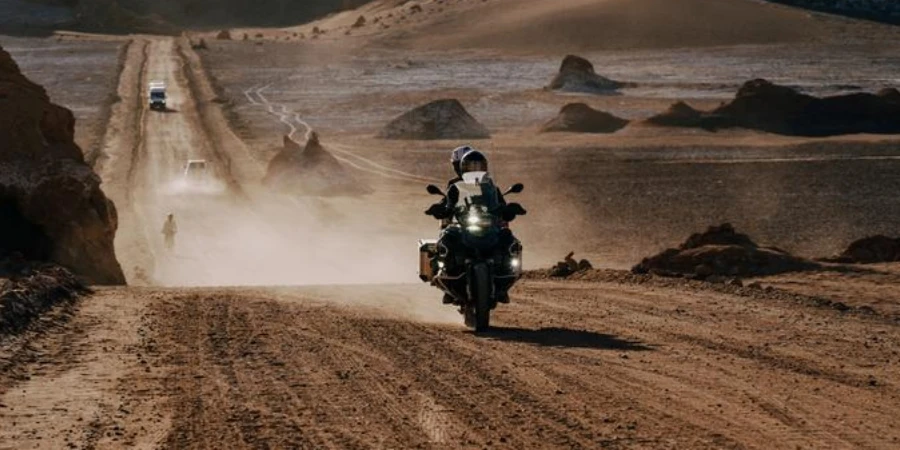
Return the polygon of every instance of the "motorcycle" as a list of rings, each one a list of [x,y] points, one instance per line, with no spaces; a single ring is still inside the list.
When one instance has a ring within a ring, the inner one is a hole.
[[[496,187],[484,173],[467,174],[446,194],[434,185],[427,185],[427,193],[442,197],[442,202],[432,206],[426,213],[442,221],[443,228],[440,240],[419,240],[419,276],[421,280],[437,287],[452,298],[452,304],[458,306],[466,325],[476,331],[486,331],[489,327],[491,311],[501,302],[508,303],[508,291],[522,275],[522,244],[511,234],[508,223],[526,212],[518,203],[502,203]],[[521,193],[524,187],[520,182],[507,189],[504,195]]]

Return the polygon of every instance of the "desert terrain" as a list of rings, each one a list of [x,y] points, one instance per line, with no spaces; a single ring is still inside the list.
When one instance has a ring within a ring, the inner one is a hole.
[[[234,27],[220,40],[221,28],[190,30],[179,36],[130,34],[112,36],[59,31],[49,38],[0,36],[0,43],[27,76],[76,117],[74,137],[117,210],[115,252],[128,286],[101,286],[50,309],[24,329],[0,330],[0,449],[55,448],[861,448],[888,449],[900,446],[895,420],[900,407],[900,264],[823,263],[812,270],[716,281],[630,273],[640,259],[677,245],[692,233],[726,221],[761,242],[810,260],[839,254],[855,239],[880,234],[897,237],[900,220],[900,136],[885,134],[797,137],[744,129],[710,130],[650,126],[642,121],[680,100],[707,111],[731,99],[745,81],[762,77],[819,97],[898,87],[900,35],[895,27],[750,0],[691,0],[677,9],[664,0],[381,1],[286,28]],[[437,235],[437,222],[421,213],[434,201],[423,187],[450,179],[449,149],[467,142],[485,151],[500,184],[525,183],[525,192],[516,197],[530,212],[512,223],[525,248],[526,275],[493,314],[493,330],[473,334],[453,307],[440,304],[440,291],[418,281],[415,240]],[[302,145],[315,136],[366,194],[353,196],[301,195],[273,191],[262,179],[287,138]],[[492,135],[482,140],[387,140],[376,137],[387,122],[415,107],[442,98],[456,98]],[[610,134],[540,133],[540,127],[571,102],[582,102],[632,122]],[[545,89],[569,52],[588,58],[600,75],[625,83],[612,94],[562,93]],[[543,271],[572,250],[596,268],[567,278],[545,276]],[[184,163],[192,159],[206,159],[215,180],[199,189],[183,182]],[[148,82],[167,83],[167,110],[148,109]],[[175,248],[166,249],[161,231],[167,213],[179,221]]]

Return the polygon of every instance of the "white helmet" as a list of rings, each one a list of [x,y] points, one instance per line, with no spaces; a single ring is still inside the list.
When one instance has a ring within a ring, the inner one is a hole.
[[[462,146],[454,149],[451,154],[451,163],[453,168],[457,175],[461,175],[460,164],[464,156],[468,153],[475,150],[472,146]]]

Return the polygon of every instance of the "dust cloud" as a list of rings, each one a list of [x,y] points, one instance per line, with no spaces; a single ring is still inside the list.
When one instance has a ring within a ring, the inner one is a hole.
[[[241,198],[220,192],[175,185],[181,189],[168,190],[158,200],[157,224],[147,224],[155,233],[149,234],[153,254],[152,282],[165,286],[236,286],[397,283],[416,282],[414,235],[400,231],[392,232],[376,213],[368,210],[363,200],[294,198],[258,191]],[[167,213],[174,214],[178,228],[173,249],[166,249],[162,233],[162,223]]]

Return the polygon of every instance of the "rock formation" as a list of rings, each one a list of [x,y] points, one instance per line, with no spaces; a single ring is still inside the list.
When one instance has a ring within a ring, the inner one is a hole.
[[[848,248],[838,257],[826,260],[830,262],[868,264],[886,262],[900,262],[900,238],[892,238],[881,235],[876,235],[857,240],[850,244]]]
[[[615,116],[605,112],[596,110],[583,103],[572,103],[564,106],[556,117],[545,124],[540,131],[545,132],[568,132],[591,133],[612,133],[625,127],[630,121]]]
[[[556,90],[568,92],[574,92],[600,94],[606,94],[614,92],[619,88],[624,87],[622,83],[606,78],[597,74],[592,63],[586,59],[573,55],[569,55],[564,58],[559,72],[547,87],[550,90]]]
[[[0,253],[20,253],[29,260],[52,261],[70,269],[91,284],[124,284],[124,276],[115,256],[113,242],[117,224],[116,209],[100,189],[100,179],[85,162],[82,152],[74,142],[74,118],[71,111],[51,103],[43,88],[24,77],[10,55],[0,48]]]
[[[282,148],[270,162],[263,183],[273,189],[290,194],[316,196],[353,196],[366,194],[372,192],[365,184],[355,179],[351,173],[330,153],[321,144],[317,134],[312,132],[305,146],[300,146],[288,136],[284,136]]]
[[[377,137],[385,139],[429,140],[446,139],[485,139],[490,137],[489,131],[473,117],[469,114],[460,102],[454,99],[446,99],[432,102],[414,109],[396,118],[384,127]]]
[[[801,93],[791,88],[777,85],[762,79],[755,79],[743,84],[733,100],[710,112],[697,111],[683,104],[676,104],[666,112],[648,119],[648,123],[668,126],[697,127],[712,130],[723,128],[739,127],[787,135],[810,136],[827,136],[858,133],[893,134],[900,133],[900,95],[894,89],[883,89],[878,94],[858,93],[820,98]]]
[[[697,127],[701,128],[714,129],[714,119],[711,114],[702,112],[695,109],[683,101],[679,101],[672,105],[664,112],[647,119],[647,123],[663,126],[686,127]]]
[[[557,278],[565,278],[580,272],[585,272],[593,269],[592,265],[588,260],[584,259],[577,261],[573,258],[575,252],[571,252],[565,256],[565,258],[550,269],[549,276]]]
[[[819,267],[815,263],[792,255],[779,249],[759,246],[746,235],[737,233],[731,224],[725,224],[715,227],[711,227],[705,232],[692,235],[678,248],[666,250],[654,256],[646,258],[631,270],[635,273],[651,273],[664,276],[682,276],[700,279],[706,279],[717,276],[758,276],[813,269]]]

